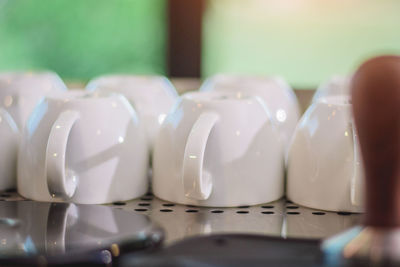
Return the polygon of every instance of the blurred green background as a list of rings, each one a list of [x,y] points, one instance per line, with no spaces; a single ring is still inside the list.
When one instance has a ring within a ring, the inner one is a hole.
[[[322,81],[335,74],[345,74],[352,71],[363,60],[370,56],[382,53],[400,53],[400,1],[396,0],[209,0],[204,22],[203,63],[203,76],[208,76],[217,72],[263,74],[275,74],[284,76],[295,88],[314,88]]]
[[[67,0],[0,0],[0,70],[43,69],[49,69],[55,71],[63,78],[69,80],[87,80],[95,76],[109,72],[155,73],[166,74],[165,56],[166,38],[166,0],[81,0],[77,1]]]
[[[253,74],[282,75],[296,88],[314,88],[321,82],[334,74],[343,74],[351,72],[364,58],[381,53],[400,53],[400,0],[334,0],[330,1],[312,0],[208,0],[203,23],[202,78],[219,72]],[[63,79],[84,81],[104,73],[127,72],[145,74],[166,74],[167,20],[167,0],[0,0],[0,70],[49,69],[57,72]]]

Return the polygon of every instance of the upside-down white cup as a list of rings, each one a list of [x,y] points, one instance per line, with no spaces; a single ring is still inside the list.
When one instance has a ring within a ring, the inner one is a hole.
[[[154,149],[153,160],[153,191],[156,196],[162,199],[177,203],[204,206],[223,207],[259,204],[279,199],[283,194],[283,174],[284,168],[283,149],[279,139],[279,134],[271,120],[264,104],[258,97],[242,96],[220,92],[196,92],[188,93],[181,97],[174,110],[169,114],[161,127]]]
[[[20,148],[18,164],[18,192],[24,197],[39,201],[65,201],[86,204],[96,204],[127,200],[138,197],[146,192],[148,184],[147,176],[148,160],[148,152],[144,128],[138,119],[135,112],[124,96],[116,94],[96,93],[72,90],[46,97],[33,111],[28,121],[23,134]]]
[[[202,91],[208,91],[212,90],[236,93],[238,95],[251,95],[260,97],[265,103],[271,115],[271,119],[279,131],[281,139],[286,151],[300,116],[299,105],[295,94],[289,85],[282,78],[278,77],[249,76],[237,75],[219,74],[207,79],[200,89]]]
[[[352,76],[350,75],[344,76],[346,75],[336,75],[334,76],[333,76],[328,80],[320,85],[316,91],[313,97],[312,102],[316,102],[321,98],[325,97],[338,96],[345,96],[349,97],[350,95],[350,84]]]
[[[294,202],[312,208],[332,211],[363,212],[363,182],[364,178],[357,138],[352,117],[351,104],[348,96],[338,96],[322,98],[312,104],[303,116],[298,125],[289,151],[288,162],[287,197]]]
[[[17,156],[19,140],[19,132],[16,125],[10,115],[4,109],[0,108],[0,190],[4,190],[16,187],[16,168]]]
[[[68,90],[65,85],[58,75],[52,72],[5,72],[0,74],[0,107],[6,110],[11,115],[21,132],[30,114],[43,97],[50,93]]]
[[[168,79],[162,76],[149,76],[127,75],[105,75],[90,81],[85,90],[94,91],[110,91],[122,94],[128,99],[137,112],[140,119],[144,124],[146,128],[150,150],[152,150],[154,141],[161,125],[168,113],[176,101],[178,96],[176,90]]]

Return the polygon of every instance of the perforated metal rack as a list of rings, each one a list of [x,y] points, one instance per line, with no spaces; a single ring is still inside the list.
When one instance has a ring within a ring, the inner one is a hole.
[[[117,202],[109,204],[116,208],[147,215],[165,229],[166,233],[166,243],[169,244],[173,242],[178,241],[190,236],[215,233],[250,233],[284,237],[282,238],[294,237],[312,239],[318,239],[327,237],[336,234],[358,223],[361,215],[343,212],[329,212],[311,209],[296,205],[291,202],[284,199],[266,204],[254,206],[244,206],[233,208],[208,208],[174,204],[158,199],[150,193],[140,198],[126,202]],[[0,192],[0,201],[23,201],[24,199],[14,192]]]

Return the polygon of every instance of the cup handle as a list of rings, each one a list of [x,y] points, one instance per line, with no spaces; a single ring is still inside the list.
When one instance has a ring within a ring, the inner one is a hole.
[[[65,162],[68,139],[72,128],[74,124],[79,118],[79,113],[74,111],[66,111],[61,113],[53,125],[51,129],[47,145],[46,154],[46,170],[48,189],[52,197],[61,197],[69,200],[73,195],[77,187],[78,178],[74,175],[66,175],[66,169]]]
[[[186,197],[198,200],[205,200],[209,198],[212,190],[212,179],[211,175],[207,173],[203,173],[203,165],[205,149],[210,133],[219,117],[218,114],[207,112],[202,114],[201,114],[193,126],[188,138],[185,149],[183,163],[183,179],[184,193]]]
[[[359,167],[360,158],[359,151],[359,145],[358,145],[356,129],[355,130],[354,122],[351,122],[351,127],[353,142],[353,175],[351,179],[351,188],[350,186],[351,194],[351,203],[356,206],[362,205],[361,204],[362,200],[361,193],[361,189],[362,185],[361,184],[362,182],[358,171]]]
[[[74,204],[69,204],[61,205],[58,203],[51,203],[49,208],[47,220],[46,239],[45,247],[48,254],[52,255],[56,254],[65,253],[65,236],[67,228],[67,223],[69,212],[72,208],[76,208]]]

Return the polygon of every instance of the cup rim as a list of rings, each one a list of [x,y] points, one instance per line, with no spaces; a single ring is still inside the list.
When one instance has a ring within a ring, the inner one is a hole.
[[[170,84],[169,80],[165,76],[159,75],[137,75],[125,73],[117,73],[115,74],[108,74],[99,76],[92,79],[88,82],[85,88],[88,90],[96,90],[100,87],[109,87],[110,84],[120,86],[120,83],[124,83],[124,87],[139,87],[143,83],[148,82],[152,84],[156,82],[166,84]]]
[[[316,103],[329,104],[327,105],[343,106],[348,107],[352,106],[352,101],[350,96],[348,95],[336,95],[332,96],[324,96],[317,99]]]
[[[122,95],[114,92],[104,91],[95,91],[93,92],[85,90],[77,89],[72,89],[64,91],[52,92],[45,96],[45,99],[49,101],[59,101],[66,102],[75,101],[73,102],[79,101],[83,101],[106,100],[123,97]]]
[[[196,102],[207,103],[226,102],[224,103],[233,102],[255,101],[258,97],[255,96],[250,94],[244,94],[241,92],[211,91],[199,92],[201,91],[197,91],[193,92],[189,92],[182,95],[183,99],[192,101]]]
[[[247,87],[257,87],[261,88],[266,89],[271,86],[276,86],[284,90],[292,90],[291,86],[288,83],[282,76],[276,75],[255,75],[237,74],[221,73],[210,77],[204,82],[199,91],[220,90],[246,90]]]
[[[48,70],[31,70],[33,71],[27,70],[17,70],[15,71],[10,71],[0,72],[0,80],[5,79],[12,78],[12,79],[24,77],[31,77],[47,75],[59,78],[58,74],[52,71]]]
[[[99,76],[94,78],[87,83],[84,89],[88,91],[108,91],[120,93],[124,94],[128,94],[132,92],[138,93],[155,92],[162,91],[176,98],[178,94],[175,87],[167,77],[160,75],[143,75],[121,74],[106,74],[108,75]]]
[[[166,79],[166,76],[155,74],[156,75],[148,74],[141,74],[121,73],[111,73],[109,74],[101,75],[93,78],[89,83],[100,79],[125,79],[140,80],[144,79],[145,80],[160,79],[158,78],[165,79]]]

